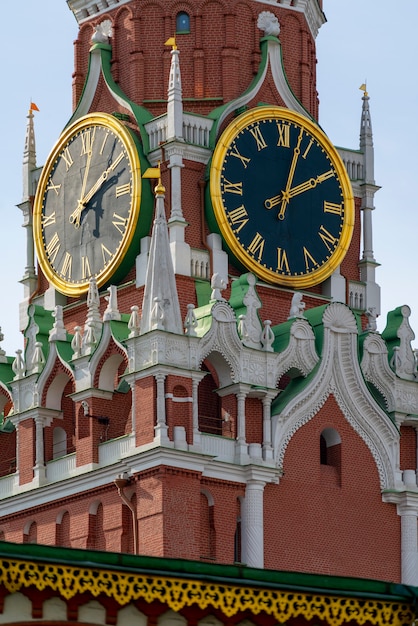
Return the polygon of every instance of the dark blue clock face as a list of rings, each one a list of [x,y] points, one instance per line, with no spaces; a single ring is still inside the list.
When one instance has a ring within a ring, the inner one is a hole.
[[[271,107],[264,116],[259,109],[256,116],[246,113],[228,127],[226,141],[220,140],[219,148],[215,151],[211,175],[211,190],[216,219],[228,247],[238,260],[261,277],[271,282],[300,286],[315,284],[330,274],[341,261],[351,238],[353,222],[353,211],[350,185],[338,155],[325,136],[315,124],[295,114],[283,115],[283,110]]]

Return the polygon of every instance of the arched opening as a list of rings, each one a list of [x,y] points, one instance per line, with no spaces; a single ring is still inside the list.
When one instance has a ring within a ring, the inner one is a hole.
[[[61,427],[55,427],[53,431],[53,459],[56,459],[66,455],[67,453],[67,435],[65,430]]]
[[[206,490],[202,490],[200,498],[201,508],[201,522],[200,526],[201,536],[201,558],[204,560],[215,560],[216,556],[216,537],[214,515],[214,501],[211,493]]]
[[[37,525],[35,521],[29,523],[25,528],[23,536],[23,543],[34,544],[38,543],[37,542]]]
[[[90,508],[89,515],[88,533],[87,544],[87,549],[104,550],[106,549],[106,545],[103,524],[103,506],[101,502],[94,502]]]
[[[221,410],[221,402],[216,390],[219,386],[215,378],[215,373],[209,364],[203,363],[201,370],[208,373],[199,384],[198,395],[199,417],[199,428],[200,432],[218,435],[222,435],[222,426],[223,426]]]
[[[325,479],[334,480],[340,485],[341,477],[341,438],[338,432],[332,428],[325,428],[320,435],[320,456],[321,476]]]
[[[176,34],[183,34],[190,33],[190,17],[186,12],[182,11],[177,14],[176,19]]]
[[[56,545],[62,547],[71,547],[70,536],[70,516],[68,511],[64,511],[57,517],[56,528]]]

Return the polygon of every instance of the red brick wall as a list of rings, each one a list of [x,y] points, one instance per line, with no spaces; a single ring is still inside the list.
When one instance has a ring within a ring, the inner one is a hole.
[[[400,521],[395,506],[382,503],[378,473],[370,451],[366,445],[344,418],[334,398],[330,397],[318,415],[297,431],[289,442],[284,459],[284,474],[279,485],[267,485],[265,489],[265,566],[269,568],[391,580],[400,580]],[[334,480],[327,480],[321,472],[319,443],[321,431],[328,427],[336,428],[341,438],[341,486],[336,486]]]

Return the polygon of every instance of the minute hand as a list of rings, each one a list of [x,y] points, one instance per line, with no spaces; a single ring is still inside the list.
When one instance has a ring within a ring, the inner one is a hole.
[[[305,192],[316,187],[319,184],[335,176],[335,172],[331,169],[315,178],[311,178],[304,182],[290,189],[288,193],[290,198]]]

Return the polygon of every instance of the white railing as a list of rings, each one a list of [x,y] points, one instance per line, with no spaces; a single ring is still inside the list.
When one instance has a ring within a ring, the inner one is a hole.
[[[135,435],[129,434],[103,443],[99,445],[99,466],[105,466],[110,465],[129,455],[135,449]]]
[[[46,475],[48,483],[56,482],[67,478],[74,475],[76,472],[76,455],[77,454],[73,453],[60,458],[49,461],[46,465]]]
[[[208,251],[203,250],[191,249],[191,276],[197,278],[201,278],[207,280],[210,278],[210,256]]]
[[[183,140],[187,143],[208,148],[209,146],[210,131],[213,124],[213,120],[194,115],[183,113]],[[167,115],[165,114],[145,124],[145,128],[149,138],[149,142],[150,150],[154,150],[167,141],[167,128],[168,124]]]
[[[364,179],[364,157],[363,153],[357,151],[340,148],[338,148],[339,155],[341,156],[347,172],[351,181],[356,181]]]
[[[359,310],[365,310],[366,296],[366,288],[364,284],[359,282],[349,281],[349,301],[348,303],[351,308]]]
[[[4,477],[0,478],[0,499],[6,498],[10,496],[15,492],[15,488],[18,488],[17,482],[17,478],[18,478],[16,474],[11,474]]]
[[[236,440],[220,436],[201,433],[201,437],[202,453],[214,456],[219,460],[233,463],[235,455],[235,441]]]

